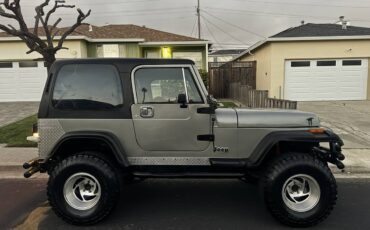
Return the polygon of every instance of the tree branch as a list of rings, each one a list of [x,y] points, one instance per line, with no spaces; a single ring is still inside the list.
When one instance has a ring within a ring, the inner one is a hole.
[[[90,9],[86,14],[83,13],[81,9],[78,8],[77,10],[79,14],[77,18],[77,19],[76,23],[72,26],[66,31],[64,33],[61,37],[56,48],[54,49],[57,51],[61,49],[64,41],[66,38],[68,36],[75,31],[75,29],[79,27],[86,18],[90,15],[91,11]]]

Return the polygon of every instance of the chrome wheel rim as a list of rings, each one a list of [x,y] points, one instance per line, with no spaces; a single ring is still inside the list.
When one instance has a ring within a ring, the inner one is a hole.
[[[298,174],[300,175],[295,175],[286,180],[283,186],[282,191],[282,197],[284,202],[287,207],[294,211],[299,212],[306,212],[312,210],[318,203],[320,199],[321,193],[320,187],[317,181],[312,177],[308,175],[304,174]]]
[[[101,189],[99,181],[95,177],[88,173],[76,173],[68,178],[64,185],[63,191],[64,197],[67,203],[73,208],[79,210],[87,210],[93,208],[97,204],[100,199],[101,195]]]

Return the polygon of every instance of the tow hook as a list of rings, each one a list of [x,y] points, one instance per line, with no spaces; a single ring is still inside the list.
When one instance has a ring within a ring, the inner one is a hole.
[[[339,144],[331,142],[330,145],[330,150],[329,148],[321,147],[314,147],[313,149],[314,153],[318,154],[321,157],[328,162],[333,164],[337,166],[338,169],[342,170],[346,167],[345,166],[342,162],[345,158],[345,157],[341,152],[341,148]]]
[[[38,172],[44,172],[46,171],[44,167],[45,163],[45,159],[35,158],[23,164],[23,168],[27,170],[24,174],[24,177],[27,178],[31,177],[34,174]]]

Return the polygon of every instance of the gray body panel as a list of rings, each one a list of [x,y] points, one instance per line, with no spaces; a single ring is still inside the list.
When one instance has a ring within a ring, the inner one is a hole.
[[[122,119],[113,115],[114,119],[96,118],[56,118],[52,119],[41,117],[39,121],[39,132],[40,136],[39,153],[41,158],[49,158],[53,149],[64,137],[76,132],[91,133],[108,133],[116,138],[123,150],[119,153],[132,165],[210,165],[210,158],[249,159],[261,141],[272,132],[281,131],[297,131],[304,130],[319,126],[319,120],[314,114],[288,110],[269,110],[233,109],[217,109],[215,114],[200,113],[197,109],[209,107],[208,103],[198,104],[187,104],[187,108],[181,108],[179,104],[141,104],[137,101],[133,79],[135,71],[140,68],[146,68],[153,67],[153,65],[138,65],[130,72],[122,76],[130,77],[132,85],[131,91],[134,101],[125,105],[131,107],[130,113],[124,113]],[[205,102],[207,93],[200,76],[192,64],[160,65],[154,67],[168,66],[190,68],[201,96]],[[214,142],[196,139],[198,135],[214,135]],[[142,107],[150,107],[152,112],[151,116],[143,116]],[[227,151],[214,151],[218,149],[227,149]],[[42,114],[48,114],[44,107]],[[45,96],[46,100],[52,101]]]
[[[316,115],[312,113],[292,110],[264,109],[249,109],[237,108],[236,110],[238,117],[238,127],[243,128],[253,128],[276,127],[280,128],[295,127],[305,127],[314,126],[316,127],[320,125],[319,119]]]
[[[197,114],[197,108],[204,107],[208,105],[194,105],[190,104],[187,108],[180,108],[179,104],[134,104],[132,107],[132,113],[137,143],[146,151],[199,151],[206,150],[210,144],[210,142],[197,140],[197,135],[209,134],[211,131],[210,114]],[[150,107],[154,113],[153,117],[148,118],[140,116],[140,107]]]

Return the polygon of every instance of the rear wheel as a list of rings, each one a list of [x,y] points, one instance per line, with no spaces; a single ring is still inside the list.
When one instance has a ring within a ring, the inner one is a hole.
[[[108,162],[93,155],[88,152],[84,152],[67,158],[58,163],[50,173],[47,190],[48,198],[49,202],[56,214],[66,221],[73,224],[83,225],[92,224],[100,221],[106,217],[113,209],[119,197],[120,185],[119,176],[112,166]]]
[[[261,180],[261,186],[264,199],[269,210],[275,218],[284,224],[296,227],[305,227],[315,225],[327,218],[336,202],[337,196],[337,189],[336,182],[329,168],[320,160],[308,154],[295,153],[283,154],[278,158],[269,166],[265,175]]]

